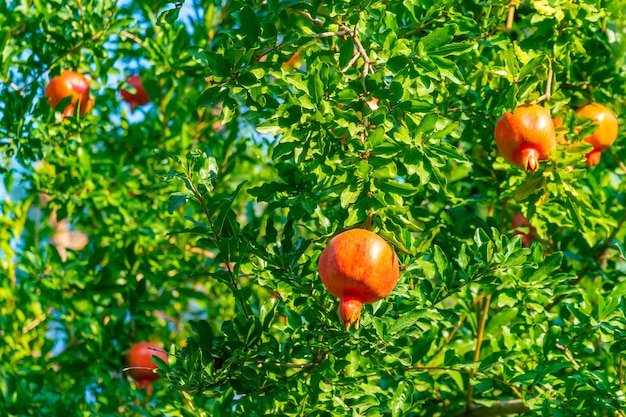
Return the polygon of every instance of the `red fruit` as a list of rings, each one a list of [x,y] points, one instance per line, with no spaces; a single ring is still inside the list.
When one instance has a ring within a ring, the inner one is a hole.
[[[399,266],[396,254],[386,241],[374,233],[363,229],[352,229],[333,237],[320,256],[318,268],[323,283],[329,292],[340,299],[338,312],[341,323],[349,329],[352,324],[358,329],[362,304],[375,302],[389,295],[396,285],[399,275]]]
[[[497,121],[494,132],[496,145],[503,158],[512,164],[533,172],[537,170],[540,160],[546,160],[550,158],[550,152],[556,149],[556,136],[553,121],[548,110],[536,104],[518,106],[512,114],[509,110]]]
[[[82,74],[68,70],[63,70],[59,76],[51,79],[45,91],[45,95],[49,100],[50,105],[55,109],[62,99],[72,96],[71,103],[62,110],[62,116],[64,117],[73,115],[77,102],[80,102],[79,114],[83,115],[88,112],[93,108],[95,100],[89,98],[89,88],[90,80]]]
[[[529,224],[528,220],[520,213],[515,213],[512,220],[511,227],[512,229],[516,229],[523,226],[527,227],[529,231],[528,233],[523,232],[519,230],[515,231],[514,235],[522,235],[522,247],[530,247],[533,241],[536,236],[536,230],[533,226]]]
[[[130,104],[131,110],[138,106],[147,104],[151,101],[144,87],[139,75],[131,75],[126,78],[126,82],[134,89],[132,90],[128,90],[124,88],[121,89],[120,92],[122,99]]]
[[[136,380],[139,387],[145,387],[150,394],[151,391],[151,384],[161,377],[152,370],[158,368],[152,358],[154,355],[168,363],[168,358],[167,353],[163,351],[162,347],[154,343],[148,342],[141,342],[133,345],[128,353],[126,357],[126,364],[128,368],[137,367],[143,369],[129,369],[128,373],[132,378]]]
[[[588,166],[593,166],[599,163],[601,156],[601,151],[613,144],[617,137],[618,133],[618,121],[615,115],[606,107],[600,104],[591,103],[584,106],[577,111],[575,115],[586,117],[593,120],[592,124],[598,126],[591,135],[584,138],[583,140],[593,145],[594,149],[586,155]]]

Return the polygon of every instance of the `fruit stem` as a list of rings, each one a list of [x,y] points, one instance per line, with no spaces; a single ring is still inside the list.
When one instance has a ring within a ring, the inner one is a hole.
[[[364,227],[365,230],[371,231],[372,224],[374,211],[373,210],[368,213]]]

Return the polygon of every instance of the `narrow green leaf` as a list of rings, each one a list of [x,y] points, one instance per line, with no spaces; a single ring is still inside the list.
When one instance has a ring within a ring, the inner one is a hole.
[[[423,316],[423,312],[419,311],[410,311],[412,312],[405,313],[400,316],[389,329],[388,333],[391,335],[394,335],[399,333],[408,327],[415,326],[419,318]]]
[[[171,194],[168,201],[168,210],[169,214],[173,214],[174,211],[182,205],[186,203],[192,197],[186,193],[180,192],[176,192]]]
[[[441,28],[436,29],[425,36],[419,41],[419,46],[426,52],[438,49],[442,46],[449,43],[453,39],[457,29],[457,25],[448,25]]]
[[[438,120],[438,115],[435,113],[427,113],[422,119],[414,132],[415,137],[416,136],[421,133],[426,133],[430,132],[435,129],[436,124]]]
[[[408,411],[412,406],[412,397],[414,390],[414,388],[411,382],[407,380],[402,380],[398,385],[391,400],[390,406],[392,413],[392,417],[396,417],[400,416],[405,415],[405,411]]]
[[[538,67],[543,64],[543,62],[547,58],[543,55],[532,58],[528,63],[523,66],[518,75],[518,80],[523,80],[527,76],[531,74],[535,74]]]
[[[157,26],[173,25],[179,17],[180,9],[179,7],[174,7],[176,8],[166,10],[159,14],[157,21]]]
[[[347,37],[343,45],[340,50],[339,63],[339,67],[342,69],[346,67],[352,58],[354,53],[354,42],[351,37]]]
[[[252,43],[256,43],[261,32],[259,21],[255,13],[250,6],[246,5],[241,9],[241,25],[244,32],[250,39]]]
[[[313,103],[319,104],[322,100],[324,95],[325,90],[324,85],[321,79],[319,71],[310,75],[307,85],[307,87],[310,95],[312,99]]]

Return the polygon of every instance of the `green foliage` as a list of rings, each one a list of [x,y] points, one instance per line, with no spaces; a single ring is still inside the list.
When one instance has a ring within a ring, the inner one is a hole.
[[[624,1],[471,2],[467,1],[234,1],[223,2],[73,1],[11,1],[0,4],[0,317],[0,414],[11,416],[82,416],[377,415],[452,416],[461,415],[624,416],[624,351],[626,347],[625,249],[626,196],[623,133],[593,169],[584,164],[590,146],[580,140],[595,127],[575,117],[575,110],[591,100],[608,105],[622,122],[625,89]],[[336,317],[337,300],[326,291],[317,274],[317,259],[328,240],[342,230],[367,226],[390,242],[400,259],[402,277],[390,297],[364,307],[359,328],[347,332]],[[499,158],[493,139],[494,124],[504,111],[537,100],[564,122],[559,129],[573,145],[561,145],[536,173],[526,173]],[[47,82],[66,68],[88,75],[96,107],[86,115],[63,118],[43,97]],[[170,353],[169,365],[158,360],[160,378],[151,396],[124,373],[124,356],[133,343],[146,340],[158,342]],[[139,73],[152,103],[131,110],[118,93],[131,73]],[[521,212],[533,226],[513,230],[511,218]],[[533,245],[523,248],[520,233],[533,233]]]

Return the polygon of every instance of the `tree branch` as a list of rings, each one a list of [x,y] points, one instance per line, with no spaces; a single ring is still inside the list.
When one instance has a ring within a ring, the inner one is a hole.
[[[314,38],[320,38],[336,36],[344,36],[348,34],[348,32],[341,30],[342,31],[330,32],[326,32],[318,33],[313,35]]]
[[[516,7],[513,3],[509,6],[509,10],[506,23],[506,31],[509,32],[511,31],[514,23],[514,19],[515,15]]]
[[[456,415],[455,417],[492,417],[513,414],[518,414],[531,411],[530,409],[525,405],[521,399],[513,399],[515,400],[497,401],[494,405],[488,406],[481,406],[470,409]]]
[[[481,303],[482,311],[479,310],[478,316],[479,322],[479,326],[477,331],[476,344],[475,350],[473,358],[474,362],[478,362],[480,358],[480,354],[488,312],[489,310],[491,298],[491,293],[485,297],[483,302]],[[469,410],[473,408],[472,402],[473,390],[473,385],[469,384],[468,387],[466,397],[467,409]],[[473,377],[475,373],[476,369],[474,369],[471,376]]]

